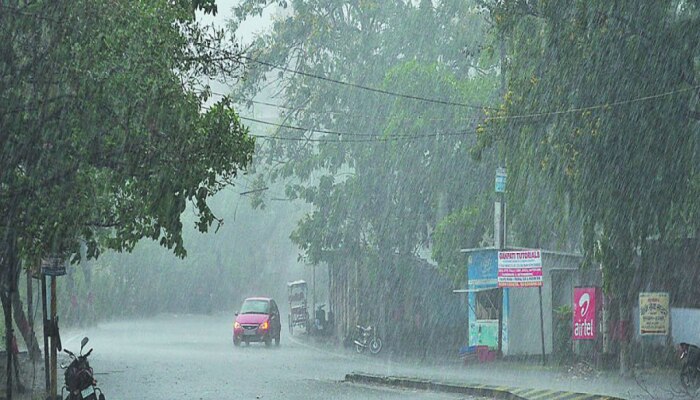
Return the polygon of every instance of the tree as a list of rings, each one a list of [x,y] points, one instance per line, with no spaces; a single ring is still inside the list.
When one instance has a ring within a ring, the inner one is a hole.
[[[0,6],[0,149],[0,197],[3,303],[8,333],[11,327],[9,299],[16,289],[20,260],[36,265],[39,259],[52,253],[78,261],[82,244],[88,245],[87,257],[96,257],[102,247],[129,251],[142,237],[152,238],[184,258],[180,215],[189,201],[198,213],[197,227],[204,232],[217,220],[206,201],[250,163],[254,144],[226,98],[216,103],[205,113],[200,112],[208,93],[202,91],[199,78],[218,75],[234,76],[240,75],[239,50],[227,44],[224,33],[201,27],[194,20],[194,10],[215,11],[213,1],[164,1],[101,3],[77,0],[59,3],[51,2],[14,3]]]
[[[618,299],[620,319],[628,321],[640,284],[639,278],[644,272],[633,260],[648,247],[650,237],[666,243],[698,233],[699,222],[697,202],[698,162],[698,69],[696,61],[700,51],[697,34],[700,27],[700,10],[695,2],[679,1],[639,5],[601,1],[565,3],[560,1],[507,1],[490,4],[494,20],[507,39],[508,57],[508,90],[503,107],[482,130],[481,145],[490,147],[496,138],[505,138],[510,170],[528,171],[525,176],[541,176],[552,183],[556,192],[567,197],[583,222],[585,253],[602,264],[606,292]],[[620,357],[622,371],[627,372],[627,346],[623,345]]]
[[[310,263],[324,262],[345,270],[352,264],[373,278],[374,293],[387,293],[386,283],[427,253],[436,223],[453,211],[476,205],[482,207],[484,186],[490,187],[491,174],[484,174],[487,164],[478,165],[469,158],[469,148],[475,143],[474,128],[484,106],[492,102],[496,93],[496,72],[491,59],[481,49],[487,40],[485,21],[471,3],[459,1],[419,2],[294,1],[288,3],[291,10],[276,22],[271,33],[260,37],[252,47],[254,67],[241,92],[247,97],[258,93],[275,78],[282,79],[280,99],[290,111],[283,114],[285,123],[262,151],[270,166],[269,177],[289,179],[288,196],[308,202],[315,208],[301,222],[292,237]],[[268,4],[287,4],[251,0],[234,9],[237,16],[233,27]],[[386,92],[415,95],[423,100],[399,95],[389,96]]]

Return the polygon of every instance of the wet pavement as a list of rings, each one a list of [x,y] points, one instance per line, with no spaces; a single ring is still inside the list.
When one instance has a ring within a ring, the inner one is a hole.
[[[462,395],[372,386],[366,386],[342,382],[348,372],[362,372],[379,375],[414,377],[473,385],[491,385],[522,392],[539,390],[536,394],[538,398],[568,398],[565,392],[571,392],[606,395],[629,399],[667,398],[674,393],[675,371],[659,371],[643,372],[635,379],[618,378],[616,371],[588,376],[573,376],[553,367],[502,362],[483,364],[464,365],[457,359],[419,360],[393,357],[386,351],[378,357],[317,343],[302,334],[292,337],[283,329],[281,345],[268,348],[259,343],[234,347],[231,338],[232,316],[163,315],[150,319],[110,322],[79,330],[64,329],[62,333],[64,347],[78,351],[81,337],[90,336],[89,346],[95,349],[90,359],[98,380],[108,399],[330,399],[443,399],[466,398]],[[43,370],[38,368],[34,379],[29,379],[39,391],[43,386]]]
[[[362,369],[384,361],[374,357],[350,354],[338,354],[308,345],[300,338],[290,338],[286,331],[282,332],[281,345],[268,348],[259,343],[234,347],[231,338],[232,319],[226,316],[164,315],[152,319],[103,323],[98,326],[81,330],[64,330],[62,334],[64,348],[79,350],[81,338],[85,335],[91,339],[86,349],[94,348],[90,360],[99,384],[108,399],[386,399],[444,399],[467,398],[463,395],[436,393],[425,391],[375,387],[341,382],[346,374],[353,370]],[[41,371],[35,382],[37,388],[43,387],[43,376]]]

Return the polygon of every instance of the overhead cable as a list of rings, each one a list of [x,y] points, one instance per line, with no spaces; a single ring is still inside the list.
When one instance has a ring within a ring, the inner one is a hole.
[[[331,110],[311,110],[305,107],[297,107],[251,99],[246,98],[241,100],[242,103],[248,102],[294,112],[302,111],[305,113],[315,115],[339,115],[351,117],[363,118],[367,115],[358,113],[356,114],[345,111]],[[468,122],[474,119],[472,118],[464,120],[445,118],[425,118],[421,115],[416,115],[415,118],[428,121],[438,121],[443,122],[445,121]],[[228,95],[214,91],[210,91],[211,94],[223,97],[228,97]]]
[[[586,106],[560,110],[522,114],[495,116],[486,116],[484,120],[507,120],[533,118],[552,116],[574,113],[592,111],[630,104],[658,99],[689,91],[700,90],[700,85],[696,85],[688,88],[678,89],[660,93],[624,100],[599,104],[590,106]]]
[[[486,106],[463,103],[440,99],[436,99],[396,92],[371,87],[318,75],[305,72],[278,65],[251,57],[242,55],[240,58],[276,69],[324,81],[368,91],[397,97],[432,103],[446,105],[482,110],[491,108]]]
[[[407,134],[385,135],[368,133],[342,132],[323,129],[315,129],[284,124],[280,124],[244,116],[239,116],[240,119],[247,121],[283,128],[301,131],[307,131],[321,133],[341,137],[345,136],[358,137],[363,137],[369,139],[385,141],[387,140],[404,139],[414,139],[434,137],[453,136],[463,136],[476,133],[469,131],[438,132],[434,133],[415,135]]]

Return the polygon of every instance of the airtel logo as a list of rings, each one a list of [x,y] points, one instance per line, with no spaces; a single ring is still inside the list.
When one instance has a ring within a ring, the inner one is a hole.
[[[590,301],[590,297],[589,293],[585,293],[581,295],[581,296],[578,303],[580,310],[581,317],[585,317],[589,309]]]

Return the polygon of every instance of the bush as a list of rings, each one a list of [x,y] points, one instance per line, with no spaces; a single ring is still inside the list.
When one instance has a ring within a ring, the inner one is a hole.
[[[562,365],[571,363],[574,359],[572,335],[572,323],[573,313],[571,305],[564,305],[554,310],[554,314],[555,320],[553,336],[553,350],[552,355],[553,359],[557,364]]]

